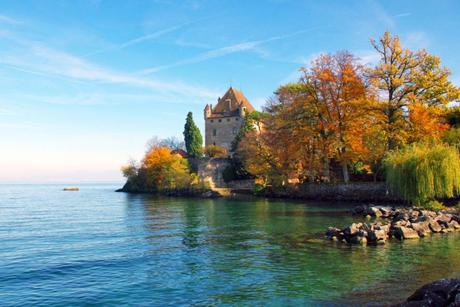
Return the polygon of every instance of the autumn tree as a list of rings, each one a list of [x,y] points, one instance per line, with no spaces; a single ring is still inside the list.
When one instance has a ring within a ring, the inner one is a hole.
[[[239,133],[236,138],[233,147],[236,151],[235,154],[243,161],[244,169],[251,174],[262,180],[264,184],[279,178],[279,168],[278,160],[274,152],[275,148],[271,146],[270,137],[264,127],[267,123],[267,114],[259,112],[253,112],[245,116],[244,121]]]
[[[460,95],[459,91],[448,79],[451,71],[441,66],[439,58],[430,54],[424,50],[414,51],[402,47],[398,36],[392,36],[386,31],[378,41],[371,40],[372,45],[379,55],[381,59],[375,68],[369,70],[369,75],[376,90],[379,104],[378,109],[382,114],[381,128],[385,131],[387,148],[393,149],[407,142],[410,137],[410,121],[406,115],[409,110],[420,110],[419,106],[412,107],[415,103],[425,107],[438,108],[445,107],[448,103],[459,99]],[[414,125],[424,126],[423,122]],[[423,119],[417,116],[418,119]]]
[[[173,154],[170,148],[164,147],[154,147],[146,154],[142,162],[141,168],[145,173],[146,186],[148,190],[154,192],[169,189],[178,189],[187,187],[191,182],[192,178],[191,178],[187,160],[183,158],[178,154]]]
[[[202,157],[202,151],[203,141],[202,136],[199,129],[194,122],[192,112],[189,112],[187,115],[186,121],[183,134],[185,143],[186,150],[190,157]]]
[[[333,55],[328,54],[322,55],[312,62],[312,67],[302,68],[302,76],[298,83],[285,85],[279,88],[276,94],[277,103],[271,104],[268,108],[273,115],[277,132],[287,134],[282,138],[274,138],[280,141],[287,140],[296,147],[291,150],[294,159],[293,163],[297,169],[301,168],[310,172],[315,169],[322,168],[316,172],[323,181],[330,181],[330,164],[331,158],[339,162],[342,167],[343,182],[349,182],[348,166],[351,162],[357,159],[362,151],[362,134],[365,127],[363,122],[367,113],[366,105],[367,101],[366,85],[362,68],[351,54],[347,52],[340,52]],[[286,144],[282,147],[286,149],[290,146]]]

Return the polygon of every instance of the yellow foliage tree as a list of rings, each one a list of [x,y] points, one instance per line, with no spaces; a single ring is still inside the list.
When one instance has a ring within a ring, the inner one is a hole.
[[[167,189],[185,188],[189,186],[192,180],[187,160],[178,154],[173,154],[170,148],[164,147],[154,147],[148,151],[143,159],[141,169],[143,169],[145,173],[145,179],[146,185],[149,190],[159,191]]]
[[[386,141],[388,149],[393,149],[408,142],[410,138],[410,123],[407,119],[407,111],[414,104],[419,104],[432,108],[443,108],[450,102],[458,100],[460,96],[460,91],[448,79],[451,71],[441,66],[439,57],[433,56],[424,50],[414,51],[402,47],[398,36],[391,36],[390,32],[386,32],[378,41],[370,40],[373,46],[380,56],[380,61],[377,66],[369,70],[369,74],[377,92],[377,98],[378,106],[376,110],[382,113],[380,127],[385,131]]]

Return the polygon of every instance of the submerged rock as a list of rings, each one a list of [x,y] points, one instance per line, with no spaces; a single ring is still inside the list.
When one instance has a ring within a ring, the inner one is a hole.
[[[394,306],[406,307],[413,306],[428,306],[445,307],[443,306],[455,307],[460,306],[460,279],[442,279],[425,285],[415,291],[412,295],[407,298],[406,302]]]

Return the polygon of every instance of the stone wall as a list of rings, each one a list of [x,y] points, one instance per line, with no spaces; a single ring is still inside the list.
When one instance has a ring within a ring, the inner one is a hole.
[[[238,180],[227,182],[224,181],[223,174],[224,170],[230,165],[229,159],[223,158],[205,158],[207,159],[194,160],[193,162],[197,167],[198,175],[202,181],[209,184],[211,188],[228,188],[234,190],[253,190],[254,186],[254,180]]]
[[[254,189],[255,181],[254,179],[248,179],[246,180],[237,180],[231,181],[227,183],[227,187],[233,190],[248,190],[252,191]]]
[[[284,187],[278,187],[274,188],[270,187],[261,192],[261,196],[280,198],[290,198],[298,199],[321,200],[348,201],[364,202],[393,203],[399,203],[403,201],[396,196],[390,193],[385,183],[381,182],[377,183],[371,182],[355,182],[346,184],[342,183],[329,184],[323,183],[308,183],[297,185],[288,185]]]
[[[227,186],[223,178],[223,172],[229,164],[229,160],[224,158],[209,158],[205,159],[197,160],[197,171],[199,176],[202,181],[209,184],[211,188],[223,188],[227,187]]]
[[[239,116],[231,116],[233,117],[213,118],[205,118],[205,145],[216,145],[225,148],[230,151],[232,142],[238,133],[243,121],[243,118]]]

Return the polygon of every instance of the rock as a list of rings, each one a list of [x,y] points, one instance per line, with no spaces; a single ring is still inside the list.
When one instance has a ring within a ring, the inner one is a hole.
[[[357,234],[362,225],[362,223],[352,223],[352,224],[344,229],[343,232],[345,236],[353,236]]]
[[[428,221],[432,220],[431,218],[425,215],[420,215],[422,216],[418,216],[416,220],[414,221],[415,223]]]
[[[431,221],[430,223],[429,221],[429,226],[432,232],[437,233],[441,232],[442,228],[436,221]]]
[[[450,214],[439,214],[435,219],[439,221],[450,222],[452,218],[452,215]]]
[[[425,293],[423,301],[425,303],[421,306],[431,306],[435,307],[440,306],[446,306],[448,302],[447,301],[444,297],[441,296],[434,292],[429,292]]]
[[[417,289],[412,295],[408,297],[406,303],[400,305],[403,306],[412,306],[407,304],[410,302],[418,302],[420,306],[452,306],[452,304],[456,304],[456,302],[460,285],[460,279],[441,279],[434,282],[425,285]]]
[[[399,227],[395,227],[393,232],[395,237],[400,240],[407,239],[414,239],[419,238],[418,232],[413,229],[408,227],[401,226]]]
[[[435,221],[444,229],[449,227],[449,222],[446,222],[448,221],[438,219],[438,220]]]
[[[447,300],[450,302],[456,302],[460,303],[460,283],[455,285],[449,290],[449,291],[447,295]]]
[[[63,191],[79,191],[79,187],[71,186],[69,187],[65,187],[64,186]]]
[[[460,224],[456,221],[452,219],[450,223],[449,221],[448,227],[449,225],[449,228],[456,230],[460,229]]]
[[[333,236],[334,237],[338,238],[340,236],[341,230],[337,228],[333,227],[329,227],[325,234],[328,239],[332,240]]]
[[[429,222],[425,222],[412,223],[411,225],[414,230],[417,231],[417,232],[420,237],[424,237],[430,233],[431,233],[430,227],[429,226]]]
[[[352,236],[345,236],[347,243],[352,244],[361,244],[366,245],[367,243],[367,237],[366,239],[367,234],[366,232],[361,230],[356,235]]]
[[[382,216],[382,213],[378,207],[369,207],[367,211],[367,214],[372,216],[377,217],[377,218]]]
[[[385,243],[388,237],[387,232],[384,230],[374,230],[368,233],[368,241],[369,243],[380,244]]]
[[[393,222],[395,223],[399,221],[408,221],[409,219],[409,215],[407,213],[403,212],[398,212],[393,218]]]
[[[382,217],[388,218],[389,217],[390,217],[393,211],[392,208],[388,207],[379,207],[379,209],[382,213]]]

